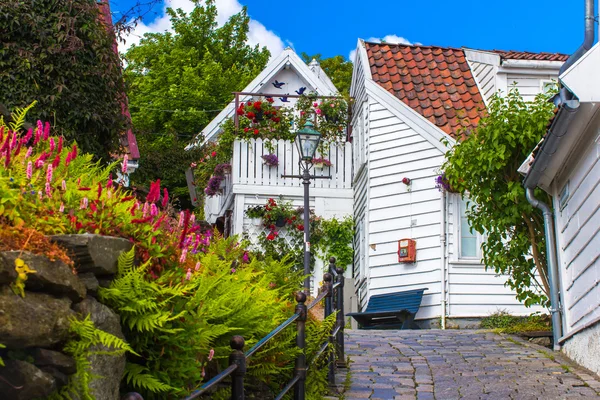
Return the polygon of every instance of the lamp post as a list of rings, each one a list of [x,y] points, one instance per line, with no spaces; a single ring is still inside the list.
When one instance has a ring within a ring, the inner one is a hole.
[[[309,196],[309,187],[311,179],[330,179],[330,176],[315,176],[310,174],[310,170],[315,153],[320,141],[321,135],[314,127],[312,121],[307,121],[302,129],[297,132],[296,143],[300,156],[299,164],[302,174],[300,175],[282,175],[282,178],[301,178],[304,186],[304,239],[303,243],[304,255],[304,290],[307,295],[310,294],[310,219]]]

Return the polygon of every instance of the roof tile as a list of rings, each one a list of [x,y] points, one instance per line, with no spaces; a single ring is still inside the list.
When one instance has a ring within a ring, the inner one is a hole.
[[[492,52],[499,54],[502,59],[527,60],[550,61],[558,61],[565,62],[569,57],[569,55],[561,53],[554,53],[542,52],[538,53],[522,51],[517,51],[511,50],[507,51],[501,50],[492,50]]]

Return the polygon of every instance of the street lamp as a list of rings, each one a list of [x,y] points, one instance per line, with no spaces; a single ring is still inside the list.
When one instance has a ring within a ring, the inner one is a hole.
[[[282,175],[283,178],[293,177],[294,178],[302,178],[304,187],[304,273],[305,277],[304,282],[304,290],[307,295],[310,293],[310,220],[309,191],[310,179],[330,179],[330,176],[314,176],[310,174],[310,170],[315,153],[320,141],[321,135],[318,131],[314,129],[314,125],[311,121],[307,121],[302,129],[297,132],[296,143],[300,156],[299,164],[302,171],[302,175]]]

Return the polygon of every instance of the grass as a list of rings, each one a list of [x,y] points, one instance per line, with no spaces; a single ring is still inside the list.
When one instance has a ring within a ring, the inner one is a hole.
[[[551,330],[550,316],[537,313],[524,317],[514,316],[507,312],[502,310],[483,318],[481,322],[481,328],[488,329],[493,329],[501,333],[505,333],[516,334],[524,332],[537,331],[547,331]]]

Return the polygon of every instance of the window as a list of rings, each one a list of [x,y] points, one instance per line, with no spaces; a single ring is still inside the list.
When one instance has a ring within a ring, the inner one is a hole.
[[[467,208],[468,199],[463,199],[459,197],[459,214],[458,235],[460,239],[459,242],[459,250],[458,254],[460,259],[469,259],[478,260],[482,259],[481,246],[483,242],[483,236],[469,226],[466,212]]]
[[[558,85],[557,81],[553,80],[540,80],[540,91],[543,93],[548,93],[548,92],[556,90],[558,86]]]

